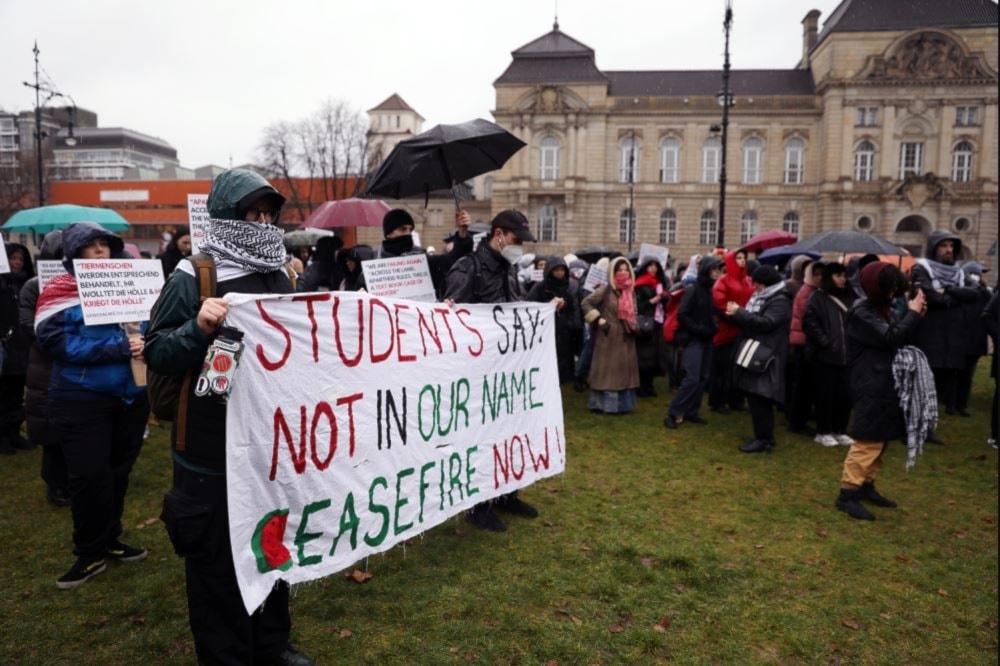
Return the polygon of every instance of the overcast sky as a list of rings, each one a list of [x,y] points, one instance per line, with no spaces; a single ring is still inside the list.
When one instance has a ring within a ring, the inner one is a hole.
[[[12,112],[33,109],[33,92],[21,84],[33,78],[33,43],[37,38],[42,67],[61,92],[72,96],[78,106],[98,112],[101,127],[122,126],[159,137],[176,146],[182,166],[251,162],[264,127],[277,120],[296,120],[314,111],[324,99],[343,100],[363,112],[396,91],[433,125],[490,116],[496,98],[492,83],[509,64],[511,51],[551,30],[555,0],[283,0],[175,0],[169,3],[128,0],[0,0],[0,107]],[[723,0],[559,0],[560,30],[595,49],[598,68],[609,70],[720,69],[723,61]],[[801,20],[810,9],[820,9],[822,24],[840,0],[735,0],[731,55],[734,69],[793,68],[801,55]]]

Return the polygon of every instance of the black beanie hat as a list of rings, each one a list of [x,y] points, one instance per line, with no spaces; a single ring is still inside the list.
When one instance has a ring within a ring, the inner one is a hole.
[[[383,218],[383,231],[384,237],[388,237],[391,232],[400,227],[406,225],[415,226],[413,218],[406,210],[397,208],[387,212]]]
[[[763,285],[766,287],[770,287],[782,281],[781,276],[775,268],[769,265],[761,265],[755,269],[751,275],[752,281]]]
[[[831,262],[824,265],[822,271],[822,280],[831,280],[834,275],[841,274],[846,274],[847,268],[843,264],[836,262]]]

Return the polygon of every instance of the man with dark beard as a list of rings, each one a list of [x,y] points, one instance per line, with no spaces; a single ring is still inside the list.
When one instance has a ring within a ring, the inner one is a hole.
[[[936,230],[929,234],[925,256],[911,270],[912,282],[924,292],[927,304],[927,313],[915,333],[913,344],[924,352],[934,375],[937,393],[948,414],[956,414],[958,410],[958,379],[965,362],[964,346],[955,342],[963,339],[965,318],[962,305],[978,302],[978,293],[972,288],[967,286],[964,272],[956,263],[956,258],[961,255],[962,243],[960,237],[945,230]],[[935,442],[936,436],[928,440]]]

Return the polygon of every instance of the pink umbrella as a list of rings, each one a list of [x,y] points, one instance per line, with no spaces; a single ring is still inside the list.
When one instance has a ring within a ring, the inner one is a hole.
[[[124,251],[136,259],[141,259],[141,253],[140,249],[137,245],[130,243],[124,243]]]
[[[345,200],[329,201],[324,203],[314,210],[300,227],[300,229],[316,228],[327,229],[349,227],[377,227],[381,225],[383,217],[392,208],[382,200],[350,198]]]
[[[755,254],[759,254],[765,250],[778,247],[794,244],[798,240],[796,235],[780,230],[770,230],[756,235],[748,240],[746,244],[741,246],[746,250]]]

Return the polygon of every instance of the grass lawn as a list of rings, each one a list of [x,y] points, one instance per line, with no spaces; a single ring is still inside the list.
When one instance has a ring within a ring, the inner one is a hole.
[[[294,643],[322,664],[389,663],[454,664],[724,664],[997,664],[997,452],[986,446],[992,385],[985,358],[979,369],[970,418],[945,417],[939,430],[947,446],[929,446],[913,471],[906,473],[904,446],[891,447],[878,487],[901,507],[875,510],[877,522],[855,522],[833,508],[846,447],[824,448],[779,428],[776,452],[749,456],[735,450],[751,432],[748,414],[712,415],[708,426],[687,425],[669,432],[661,424],[669,397],[661,380],[659,397],[644,400],[634,415],[608,418],[587,413],[585,395],[564,390],[568,453],[566,475],[538,483],[521,494],[542,511],[538,520],[509,519],[506,534],[482,533],[457,518],[386,554],[358,564],[374,575],[362,585],[339,575],[293,589]],[[0,537],[4,540],[0,595],[0,664],[194,664],[187,620],[182,561],[174,555],[157,517],[171,474],[166,430],[153,429],[133,474],[125,512],[125,540],[151,549],[149,560],[133,564],[108,563],[108,571],[76,590],[59,592],[53,583],[72,564],[70,512],[45,503],[37,450],[0,459]]]

